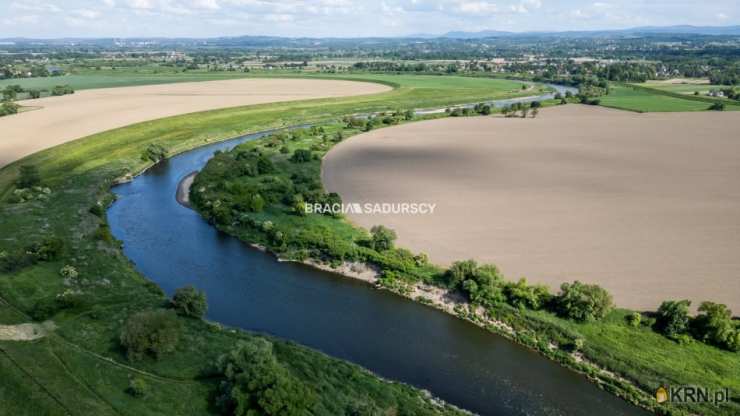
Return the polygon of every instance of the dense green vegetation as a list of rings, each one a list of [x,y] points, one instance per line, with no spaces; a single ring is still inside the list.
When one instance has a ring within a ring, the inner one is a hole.
[[[335,267],[345,262],[371,263],[381,271],[379,285],[408,296],[418,284],[433,285],[462,293],[471,302],[471,308],[457,308],[458,315],[500,332],[598,380],[609,390],[650,408],[656,408],[651,394],[658,386],[692,384],[728,387],[739,392],[740,385],[734,375],[740,368],[740,359],[733,344],[740,333],[727,310],[708,302],[704,309],[711,312],[692,319],[678,307],[678,315],[662,307],[655,316],[615,308],[610,295],[602,288],[577,282],[563,284],[558,294],[550,294],[546,287],[527,284],[526,280],[507,281],[494,265],[479,265],[470,260],[456,262],[447,271],[431,265],[424,254],[415,254],[394,245],[395,232],[381,226],[374,227],[368,232],[353,226],[334,214],[306,213],[304,203],[328,205],[341,201],[338,195],[326,193],[320,182],[321,157],[335,144],[354,134],[373,128],[407,122],[403,110],[366,119],[346,118],[312,127],[273,134],[258,141],[243,143],[230,152],[216,154],[196,178],[191,189],[191,200],[202,215],[221,229],[244,240],[265,246],[282,258],[296,260],[313,259]],[[738,409],[736,404],[720,408],[709,405],[694,405],[685,408],[707,414],[734,414]],[[658,406],[660,412],[683,414],[680,407]],[[594,369],[589,363],[594,363],[624,379]],[[688,335],[691,324],[696,327],[693,338]],[[484,308],[485,314],[473,313],[476,307]],[[670,306],[682,302],[665,302]]]
[[[52,320],[57,329],[35,342],[0,341],[0,376],[4,382],[0,397],[4,409],[19,415],[32,414],[208,414],[220,410],[211,398],[231,377],[217,366],[220,357],[237,348],[239,341],[254,342],[256,335],[172,313],[172,303],[156,286],[137,273],[110,234],[103,212],[113,198],[109,188],[117,179],[130,177],[154,163],[148,155],[172,155],[205,143],[277,127],[326,120],[361,111],[396,109],[403,104],[446,105],[520,94],[520,82],[465,78],[445,79],[437,84],[427,78],[385,76],[376,79],[399,86],[392,91],[375,95],[259,105],[205,112],[152,121],[101,133],[31,155],[0,170],[0,300],[0,324]],[[281,380],[285,377],[316,389],[313,414],[354,414],[368,408],[373,413],[407,414],[458,414],[457,410],[434,403],[423,393],[406,385],[383,381],[363,369],[285,341],[268,339],[280,368],[276,377]]]

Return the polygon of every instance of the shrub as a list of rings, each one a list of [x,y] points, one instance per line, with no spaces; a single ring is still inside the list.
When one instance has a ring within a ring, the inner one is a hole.
[[[0,116],[4,116],[13,114],[17,114],[20,107],[19,105],[11,101],[4,101],[0,106]]]
[[[573,284],[565,283],[561,285],[561,292],[557,299],[557,311],[563,316],[578,321],[589,321],[601,319],[606,316],[613,307],[613,303],[611,295],[605,290],[597,285],[584,284],[576,280]]]
[[[58,86],[54,86],[51,92],[52,97],[53,96],[59,96],[63,95],[72,94],[74,93],[74,90],[68,85],[56,85]]]
[[[196,318],[202,318],[205,314],[207,310],[207,303],[205,293],[196,289],[192,286],[188,286],[177,289],[171,300],[171,304],[178,314],[185,316]]]
[[[39,243],[34,243],[26,248],[25,252],[33,257],[37,261],[52,261],[57,259],[63,251],[64,247],[64,242],[60,238],[54,237],[47,237]]]
[[[297,163],[303,163],[308,162],[312,159],[312,155],[311,151],[304,149],[296,149],[290,159],[292,162]]]
[[[219,358],[216,366],[220,374],[224,375],[224,380],[219,387],[216,404],[224,414],[239,416],[264,415],[296,415],[312,414],[311,410],[317,401],[316,394],[307,386],[298,379],[284,366],[277,359],[274,353],[272,343],[262,338],[254,338],[248,341],[240,341],[233,350]]]
[[[528,285],[526,279],[522,278],[517,283],[510,283],[505,286],[504,292],[508,302],[513,306],[519,308],[528,308],[536,310],[542,308],[550,296],[549,292],[546,286],[540,285]]]
[[[74,267],[70,265],[66,265],[61,268],[59,272],[62,277],[72,279],[76,279],[79,275],[79,274],[75,267]]]
[[[664,301],[658,308],[655,326],[658,331],[671,338],[677,338],[678,336],[687,332],[689,325],[689,308],[692,302],[688,300],[681,300],[679,301]]]
[[[384,251],[392,249],[395,241],[397,237],[396,233],[392,230],[384,226],[380,225],[376,225],[371,228],[371,246],[374,250],[379,251]]]
[[[161,145],[156,143],[150,143],[147,147],[142,154],[141,159],[145,161],[150,161],[154,163],[158,163],[159,162],[167,157],[168,153],[167,149]]]
[[[725,104],[720,102],[716,102],[712,104],[711,104],[709,108],[708,109],[712,111],[724,111],[725,107]]]
[[[22,165],[19,172],[19,176],[16,182],[17,188],[30,188],[34,186],[38,186],[41,182],[40,175],[38,169],[35,165]]]
[[[168,310],[149,310],[133,314],[127,319],[121,331],[120,342],[125,349],[128,357],[132,361],[141,359],[148,354],[158,360],[163,354],[174,351],[183,330],[174,311]]]
[[[105,212],[104,208],[98,203],[94,203],[89,209],[89,212],[94,215],[100,218],[104,217]]]
[[[625,318],[629,326],[634,327],[639,327],[642,319],[642,315],[638,312],[633,312],[629,314],[625,317]]]
[[[740,333],[735,327],[732,320],[732,313],[725,304],[720,304],[706,301],[702,303],[697,310],[701,313],[691,322],[692,331],[697,339],[710,344],[733,351],[740,351]]]
[[[126,391],[129,394],[134,397],[139,398],[146,396],[148,394],[149,388],[147,384],[143,379],[138,377],[134,377],[129,380],[129,385]]]

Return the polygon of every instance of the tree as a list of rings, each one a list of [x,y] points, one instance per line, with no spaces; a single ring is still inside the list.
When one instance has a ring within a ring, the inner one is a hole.
[[[605,290],[597,285],[590,285],[576,281],[571,284],[565,283],[561,285],[561,291],[557,299],[557,308],[559,313],[563,316],[578,321],[589,321],[601,319],[606,316],[613,307],[613,303],[611,295]]]
[[[149,310],[133,314],[127,319],[121,331],[120,340],[121,344],[126,350],[128,358],[133,361],[141,359],[149,354],[158,360],[163,354],[174,351],[183,330],[174,311],[170,310]]]
[[[292,162],[297,163],[302,163],[309,162],[312,158],[312,152],[306,149],[296,149],[290,159]]]
[[[172,307],[181,315],[196,318],[202,318],[205,314],[207,310],[207,303],[205,293],[196,289],[192,286],[186,286],[181,288],[177,289],[171,300]]]
[[[38,186],[41,182],[40,175],[38,169],[35,165],[21,165],[18,178],[15,184],[20,188],[29,188],[34,186]]]
[[[470,300],[474,303],[484,306],[492,306],[505,300],[503,292],[503,277],[497,267],[493,265],[484,265],[478,266],[474,260],[456,261],[447,271],[445,276],[449,287],[453,288],[461,288],[463,292],[467,294]]]
[[[143,397],[147,395],[149,390],[148,386],[144,379],[138,377],[134,377],[129,380],[129,386],[126,390],[127,393],[134,397],[138,398]]]
[[[17,93],[14,89],[9,86],[2,91],[3,99],[3,100],[7,101],[11,101],[16,99],[17,95]]]
[[[548,299],[550,295],[546,286],[540,285],[528,285],[525,278],[521,278],[517,283],[510,283],[505,286],[504,291],[506,298],[511,305],[518,308],[528,308],[536,310],[541,308]]]
[[[457,261],[453,263],[446,273],[446,277],[449,287],[456,288],[462,285],[464,281],[470,278],[474,274],[478,264],[473,260],[465,260],[463,261]]]
[[[707,109],[714,111],[724,111],[725,107],[725,104],[720,102],[715,102]]]
[[[739,332],[735,327],[732,320],[732,313],[725,304],[720,304],[707,301],[702,303],[697,310],[701,313],[691,323],[693,334],[697,339],[732,351],[736,351],[740,350],[740,341]]]
[[[0,116],[10,115],[13,114],[17,114],[20,107],[19,105],[11,101],[4,101],[0,107]]]
[[[392,230],[382,225],[376,225],[371,228],[371,247],[377,251],[384,251],[392,249],[395,241],[397,237],[396,233]]]
[[[531,111],[531,117],[535,119],[539,112],[539,109],[537,108],[533,108]]]
[[[167,157],[168,153],[167,149],[161,145],[156,143],[150,143],[147,147],[143,152],[141,158],[142,160],[146,161],[148,160],[154,163],[158,163],[159,162]]]
[[[311,389],[298,379],[284,366],[275,357],[272,343],[262,338],[255,337],[247,341],[240,341],[232,351],[218,358],[217,369],[226,378],[219,387],[216,404],[225,414],[239,416],[269,415],[274,416],[301,416],[310,414],[317,400],[316,395]]]
[[[675,338],[679,335],[683,334],[688,330],[689,322],[689,307],[692,301],[686,300],[681,300],[677,301],[664,301],[660,306],[657,312],[656,322],[655,326],[658,331],[671,338]]]

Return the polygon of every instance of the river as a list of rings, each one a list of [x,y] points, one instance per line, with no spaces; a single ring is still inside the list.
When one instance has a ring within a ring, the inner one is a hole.
[[[366,283],[324,272],[300,264],[279,262],[274,258],[216,230],[193,211],[177,203],[175,197],[178,184],[188,174],[203,167],[215,150],[227,150],[241,142],[258,138],[260,133],[198,148],[162,162],[128,183],[113,188],[118,199],[107,212],[113,235],[124,243],[124,252],[135,264],[138,270],[171,294],[178,288],[190,284],[206,292],[209,305],[207,318],[228,325],[288,339],[360,365],[384,377],[405,382],[430,391],[436,396],[463,408],[485,415],[549,415],[588,416],[645,415],[643,411],[600,389],[582,376],[566,369],[530,350],[443,312],[376,289]]]

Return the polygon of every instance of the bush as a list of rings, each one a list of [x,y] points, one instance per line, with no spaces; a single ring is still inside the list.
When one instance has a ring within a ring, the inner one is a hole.
[[[207,310],[207,303],[205,293],[196,289],[190,285],[182,288],[177,289],[171,300],[172,307],[181,315],[196,318],[202,318],[205,314]]]
[[[526,279],[522,278],[517,283],[510,283],[505,286],[504,292],[507,299],[508,303],[517,308],[527,308],[536,310],[541,308],[549,299],[550,295],[546,286],[540,285],[528,285]]]
[[[312,157],[312,155],[311,151],[304,149],[296,149],[290,159],[292,162],[297,163],[303,163],[311,161]]]
[[[711,104],[708,110],[715,111],[724,111],[725,107],[725,104],[720,102],[716,102],[712,104]]]
[[[128,358],[132,361],[139,360],[149,355],[158,360],[163,354],[174,351],[177,345],[182,331],[182,327],[174,311],[168,310],[149,310],[136,313],[130,316],[123,326],[120,337],[120,343],[125,348]]]
[[[157,163],[166,158],[168,154],[168,150],[160,144],[152,143],[147,146],[147,147],[142,154],[141,159],[145,161],[150,161],[154,163]]]
[[[134,397],[139,398],[146,396],[148,394],[149,388],[147,384],[143,379],[138,377],[134,377],[129,380],[129,385],[126,391],[129,394]]]
[[[661,333],[671,338],[675,339],[679,336],[687,332],[689,325],[689,308],[692,302],[688,300],[682,300],[678,301],[664,301],[660,306],[657,312],[655,328]]]
[[[634,327],[639,327],[642,319],[642,315],[638,312],[633,312],[629,314],[625,317],[625,318],[629,326]]]
[[[706,301],[702,303],[698,309],[700,313],[691,323],[692,331],[697,339],[710,344],[733,351],[740,351],[740,331],[737,330],[732,320],[732,313],[725,304],[720,304]]]
[[[225,378],[219,387],[216,404],[224,414],[239,416],[266,415],[309,415],[317,400],[316,394],[278,361],[274,353],[272,343],[262,338],[254,338],[248,341],[242,341],[230,352],[220,357],[216,365],[219,372]]]
[[[0,107],[0,116],[4,116],[13,114],[17,114],[20,107],[19,105],[11,101],[4,101]]]
[[[68,85],[58,85],[53,87],[51,91],[51,95],[54,96],[60,96],[74,93],[74,90]]]
[[[40,175],[38,169],[35,165],[22,165],[19,172],[19,176],[16,182],[17,188],[30,188],[34,186],[38,186],[41,182]]]
[[[584,284],[576,280],[573,284],[565,283],[561,285],[561,292],[557,299],[557,309],[558,313],[565,317],[581,322],[601,319],[606,316],[613,307],[613,301],[611,295],[605,290],[597,285]]]
[[[74,267],[70,265],[65,265],[65,266],[61,268],[59,273],[63,278],[76,279],[79,275],[79,274],[75,267]]]
[[[371,247],[375,250],[380,252],[392,249],[395,241],[397,237],[396,233],[392,230],[384,226],[380,225],[376,225],[371,228]]]

